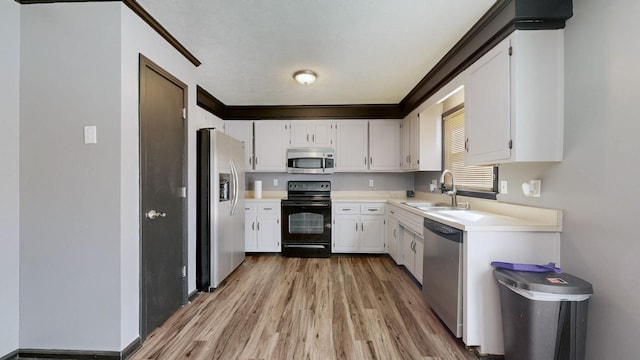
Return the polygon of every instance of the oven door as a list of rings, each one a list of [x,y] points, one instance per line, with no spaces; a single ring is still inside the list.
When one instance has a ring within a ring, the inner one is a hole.
[[[330,244],[331,240],[331,201],[282,200],[282,242],[283,246],[289,244]]]
[[[281,244],[283,256],[294,257],[331,257],[331,201],[297,200],[282,200],[282,226],[281,231],[282,235]]]

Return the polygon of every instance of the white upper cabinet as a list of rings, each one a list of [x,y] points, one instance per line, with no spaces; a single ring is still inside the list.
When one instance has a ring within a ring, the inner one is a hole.
[[[253,169],[254,156],[253,147],[253,121],[225,121],[224,126],[224,132],[229,135],[239,140],[244,142],[245,146],[245,171],[252,171]]]
[[[417,166],[420,171],[442,171],[442,118],[443,108],[442,104],[436,104],[418,114],[418,131],[419,137],[417,149],[413,150],[418,154]]]
[[[442,112],[443,108],[441,104],[436,104],[417,114],[411,114],[402,120],[402,170],[407,171],[441,171],[442,158]]]
[[[511,162],[544,161],[561,161],[563,147],[564,73],[563,34],[562,30],[537,30],[535,31],[516,31],[481,58],[469,68],[465,86],[465,112],[466,152],[465,161],[467,165],[482,165]]]
[[[255,147],[254,170],[261,171],[286,172],[286,153],[289,146],[290,134],[289,121],[270,120],[254,121],[254,135]]]
[[[336,123],[337,130],[336,135],[337,140],[336,155],[336,172],[349,172],[372,171],[380,172],[401,170],[401,120],[343,120]]]
[[[369,171],[401,171],[401,120],[371,120],[369,123]]]
[[[368,170],[368,120],[342,120],[337,122],[335,170],[337,172],[359,172]]]
[[[331,148],[335,147],[335,126],[336,122],[329,120],[315,120],[311,121],[307,120],[293,120],[291,123],[291,136],[290,147],[295,148]]]
[[[418,164],[417,151],[419,139],[419,135],[417,131],[418,127],[419,117],[410,115],[404,118],[402,122],[402,170],[409,171],[414,170],[418,170]]]

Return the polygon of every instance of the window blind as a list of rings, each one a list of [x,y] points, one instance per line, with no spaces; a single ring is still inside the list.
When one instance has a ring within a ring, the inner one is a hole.
[[[464,166],[465,146],[464,107],[452,113],[448,114],[443,117],[443,142],[444,168],[451,170],[455,178],[456,188],[468,190],[495,191],[494,186],[494,166]],[[446,175],[445,182],[445,186],[451,188],[451,177]]]

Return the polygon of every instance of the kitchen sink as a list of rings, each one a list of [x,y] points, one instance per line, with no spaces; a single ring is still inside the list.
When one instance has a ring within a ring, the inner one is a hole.
[[[485,215],[469,211],[447,210],[438,211],[437,215],[441,215],[452,218],[457,219],[455,218],[470,221],[477,221],[485,217]]]
[[[422,202],[401,202],[406,205],[417,208],[424,208],[443,207],[450,207],[448,204],[444,203],[423,202]]]
[[[417,209],[423,211],[440,211],[447,210],[451,211],[460,210],[464,210],[461,208],[453,207],[448,204],[439,202],[438,203],[428,202],[402,202],[406,205]]]
[[[428,206],[424,207],[420,206],[414,208],[421,210],[422,211],[452,211],[463,210],[465,209],[454,207],[452,207],[448,205],[439,205],[435,206]]]

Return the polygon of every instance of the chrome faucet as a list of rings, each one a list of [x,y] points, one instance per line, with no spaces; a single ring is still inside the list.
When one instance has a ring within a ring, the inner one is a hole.
[[[445,175],[448,174],[451,176],[452,185],[452,189],[451,191],[447,191],[446,194],[450,195],[452,198],[452,207],[457,207],[457,196],[456,198],[457,190],[455,184],[453,173],[449,170],[445,169],[442,173],[440,181],[442,185],[442,190],[446,189],[444,187]]]

